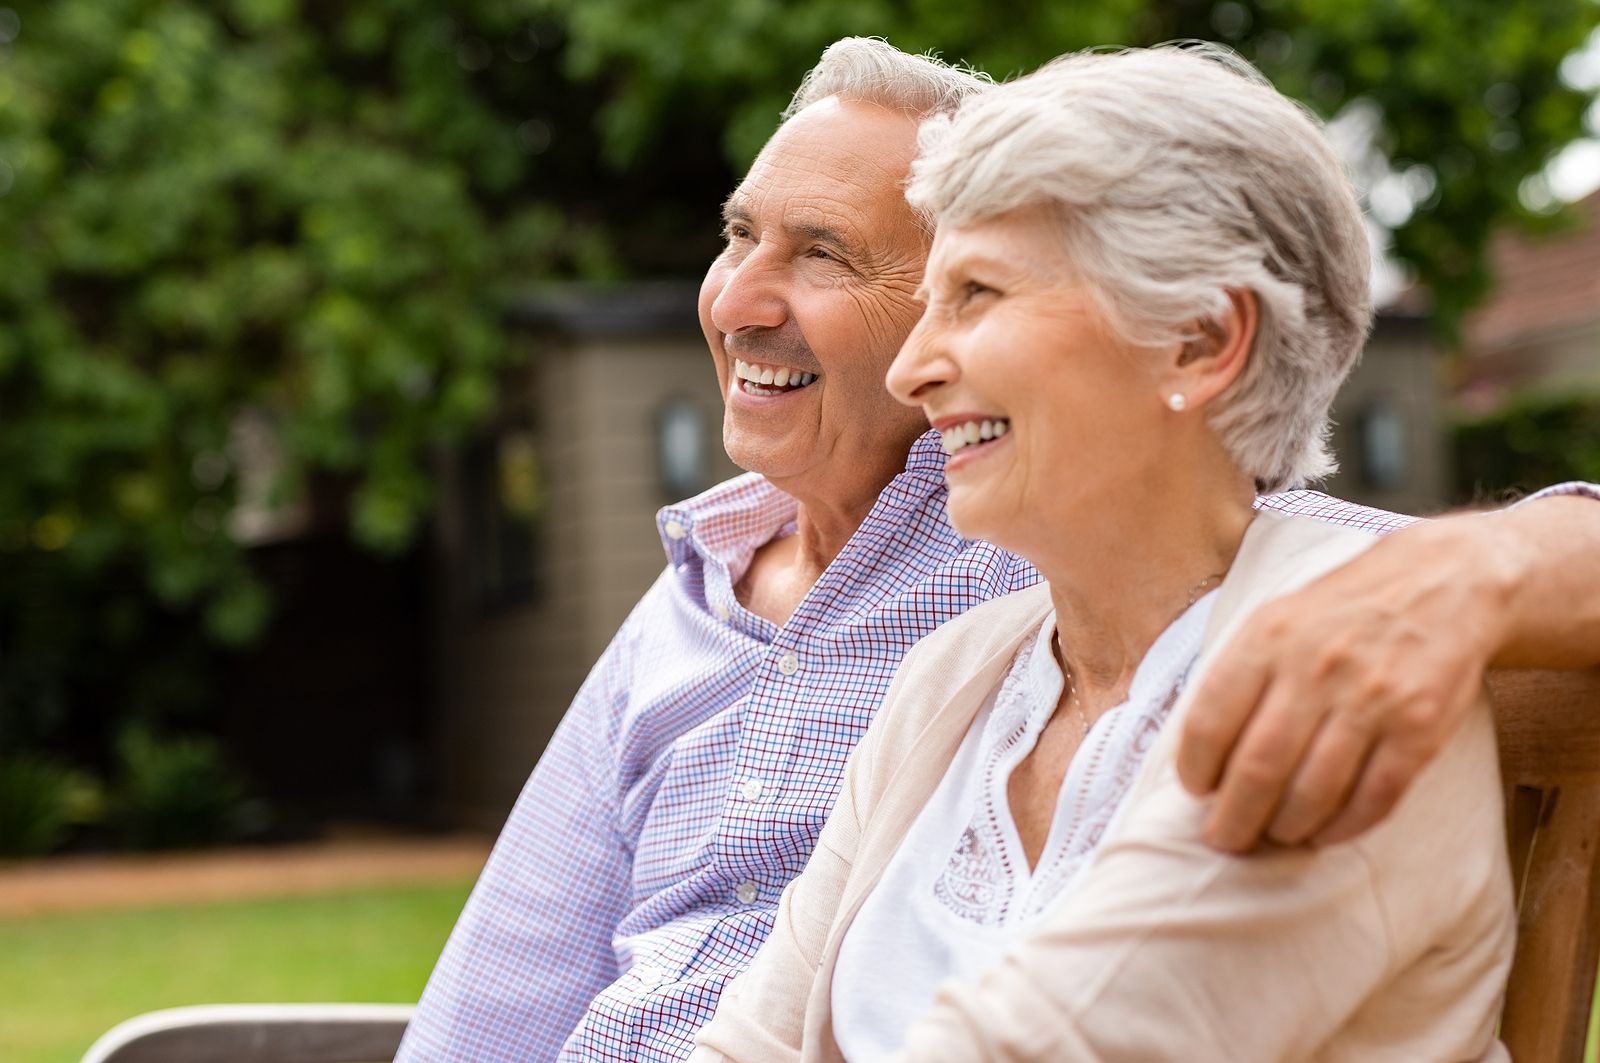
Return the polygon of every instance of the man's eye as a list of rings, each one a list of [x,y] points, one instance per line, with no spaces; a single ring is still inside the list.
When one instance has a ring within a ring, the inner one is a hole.
[[[982,295],[995,293],[993,289],[976,281],[968,281],[961,287],[961,303],[969,302]]]
[[[735,240],[746,240],[752,238],[749,228],[741,223],[728,223],[723,228],[723,236],[725,241],[731,242]]]
[[[816,246],[810,249],[807,253],[807,257],[815,258],[825,260],[837,260],[837,256],[824,247]]]

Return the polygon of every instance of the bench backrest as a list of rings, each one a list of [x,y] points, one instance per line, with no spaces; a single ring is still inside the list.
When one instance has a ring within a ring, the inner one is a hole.
[[[1508,840],[1518,903],[1518,940],[1499,1034],[1518,1063],[1576,1063],[1583,1058],[1600,958],[1600,672],[1507,671],[1491,675],[1503,781],[1506,787]]]

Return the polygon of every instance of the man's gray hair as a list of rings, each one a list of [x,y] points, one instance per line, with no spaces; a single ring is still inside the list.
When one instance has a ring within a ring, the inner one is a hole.
[[[785,121],[812,103],[833,96],[901,111],[919,118],[953,113],[964,99],[993,84],[987,75],[965,66],[949,64],[932,55],[910,55],[877,38],[850,37],[839,40],[826,49],[818,63],[805,76],[782,116]]]
[[[963,225],[1032,204],[1054,206],[1069,259],[1123,339],[1151,347],[1201,340],[1229,310],[1229,291],[1254,291],[1260,307],[1260,326],[1246,369],[1210,411],[1210,423],[1236,463],[1265,491],[1300,485],[1336,468],[1327,445],[1331,399],[1358,358],[1371,321],[1368,241],[1355,193],[1317,118],[1276,91],[1248,62],[1218,45],[1185,45],[1068,55],[967,102],[956,114],[924,122],[908,197],[940,225]]]

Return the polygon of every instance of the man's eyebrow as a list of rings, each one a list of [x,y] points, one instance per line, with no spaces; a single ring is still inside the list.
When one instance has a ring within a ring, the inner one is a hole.
[[[807,238],[829,244],[851,257],[857,257],[861,252],[860,246],[852,239],[835,229],[824,225],[804,223],[798,223],[792,227],[795,232]]]
[[[859,257],[863,250],[859,243],[839,230],[823,224],[795,222],[786,226],[790,231],[803,238],[828,244],[850,257]],[[736,191],[727,198],[722,207],[721,213],[724,224],[735,222],[750,222],[754,217],[744,198]]]

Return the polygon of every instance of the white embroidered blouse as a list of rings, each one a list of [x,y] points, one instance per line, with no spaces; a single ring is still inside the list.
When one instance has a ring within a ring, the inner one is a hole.
[[[843,938],[832,988],[835,1039],[847,1060],[879,1060],[900,1050],[907,1026],[930,1007],[938,984],[945,978],[977,975],[1063,895],[1110,826],[1141,763],[1172,707],[1197,656],[1215,592],[1195,603],[1156,640],[1137,669],[1127,700],[1096,719],[1069,765],[1038,865],[1030,870],[1009,807],[1007,785],[1011,772],[1032,749],[1056,708],[1065,682],[1051,647],[1056,625],[1053,611],[1019,649],[1006,677],[975,719],[952,764]]]

